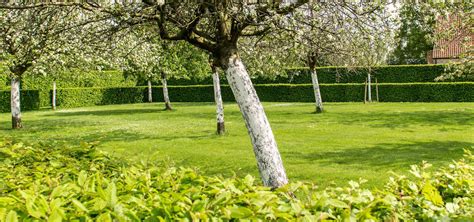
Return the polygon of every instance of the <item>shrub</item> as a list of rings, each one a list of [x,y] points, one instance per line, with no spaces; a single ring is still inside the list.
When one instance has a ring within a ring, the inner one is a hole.
[[[96,149],[94,144],[83,144],[79,147],[66,146],[55,144],[38,144],[30,146],[20,143],[5,142],[0,145],[0,221],[35,220],[58,221],[62,220],[87,221],[137,221],[230,220],[239,219],[264,221],[271,220],[289,220],[312,221],[324,220],[353,221],[358,220],[385,221],[468,220],[474,218],[474,208],[472,196],[474,175],[473,157],[468,151],[464,159],[454,162],[447,168],[441,169],[433,174],[426,171],[428,164],[424,163],[420,166],[412,166],[412,179],[402,176],[394,176],[383,189],[374,192],[360,187],[361,182],[350,181],[347,188],[330,187],[323,190],[310,183],[296,182],[275,190],[263,187],[251,176],[239,178],[206,177],[190,169],[160,166],[151,164],[146,165],[130,164],[120,161]]]
[[[30,110],[38,110],[40,106],[40,95],[38,90],[21,90],[20,93],[21,93],[20,98],[21,109],[25,111]],[[11,96],[11,92],[9,91],[0,91],[0,112],[10,112],[11,107],[10,104]]]

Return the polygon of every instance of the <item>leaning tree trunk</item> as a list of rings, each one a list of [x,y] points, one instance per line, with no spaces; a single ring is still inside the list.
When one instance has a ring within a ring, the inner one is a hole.
[[[257,162],[260,175],[264,185],[272,188],[280,187],[288,183],[288,181],[280,154],[269,122],[248,74],[246,69],[239,56],[236,49],[230,49],[222,55],[220,63],[226,69],[226,77],[235,97],[237,104],[238,104],[244,119],[250,136]]]
[[[56,110],[56,94],[57,96],[56,87],[56,81],[53,81],[52,97],[52,109],[55,110]]]
[[[312,67],[311,71],[311,75],[313,87],[314,92],[315,96],[316,104],[316,113],[322,113],[323,111],[323,106],[319,83],[316,69]]]
[[[148,80],[148,102],[152,103],[152,85],[150,80]]]
[[[220,84],[219,75],[217,68],[214,66],[212,66],[213,76],[214,95],[216,104],[217,125],[217,134],[221,135],[225,134],[224,113],[223,101],[222,100]]]
[[[11,105],[12,123],[12,127],[13,129],[17,129],[22,128],[21,118],[20,99],[20,77],[12,77],[11,84]]]
[[[162,78],[162,83],[163,93],[165,105],[165,110],[172,110],[171,103],[169,97],[167,83],[166,75],[163,71],[161,76]]]

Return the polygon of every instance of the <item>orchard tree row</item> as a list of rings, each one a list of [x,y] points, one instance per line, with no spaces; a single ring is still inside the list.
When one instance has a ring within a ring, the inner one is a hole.
[[[19,3],[0,3],[0,64],[7,67],[11,80],[11,107],[13,128],[21,128],[20,93],[20,80],[25,75],[59,75],[70,68],[91,69],[102,66],[114,67],[129,75],[137,76],[147,81],[162,81],[166,109],[172,109],[167,92],[166,78],[189,73],[196,75],[206,75],[211,72],[214,80],[218,133],[224,133],[224,112],[219,83],[219,70],[223,71],[244,119],[252,144],[263,185],[275,188],[287,184],[288,180],[271,127],[251,81],[249,72],[275,76],[285,66],[310,66],[315,95],[316,112],[324,111],[315,66],[333,64],[351,66],[356,65],[370,67],[385,61],[393,39],[393,30],[397,25],[394,6],[383,1],[326,1],[292,0],[281,1],[231,0],[187,1],[149,0],[135,1],[121,0],[105,1],[50,1],[30,4],[27,0]],[[432,10],[432,16],[448,16],[454,12],[461,18],[468,15],[470,4],[435,4],[423,3]]]

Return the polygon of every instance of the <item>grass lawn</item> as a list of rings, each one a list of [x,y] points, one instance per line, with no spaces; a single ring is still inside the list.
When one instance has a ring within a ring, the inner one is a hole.
[[[309,103],[263,103],[275,134],[284,163],[290,180],[309,180],[324,186],[334,182],[339,185],[345,185],[350,180],[356,180],[361,177],[369,180],[367,186],[380,186],[389,178],[389,171],[407,173],[410,165],[426,160],[433,164],[434,168],[449,164],[452,159],[461,158],[464,148],[474,147],[474,103],[382,103],[365,105],[360,103],[326,103],[327,112],[323,114],[313,114],[314,105]],[[171,162],[177,166],[197,167],[206,174],[243,175],[248,173],[258,176],[257,169],[252,148],[241,114],[235,104],[225,104],[227,136],[215,136],[215,109],[213,103],[175,103],[176,112],[162,111],[163,104],[143,104],[103,106],[52,111],[23,112],[24,129],[16,131],[10,130],[10,114],[0,114],[0,136],[23,141],[37,141],[52,140],[78,144],[82,141],[101,141],[99,148],[132,161],[160,161]]]

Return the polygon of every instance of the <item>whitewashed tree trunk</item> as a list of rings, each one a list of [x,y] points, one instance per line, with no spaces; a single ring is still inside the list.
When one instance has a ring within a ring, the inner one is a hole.
[[[221,63],[225,63],[226,75],[228,81],[244,119],[250,136],[257,162],[260,175],[264,185],[272,188],[280,187],[288,183],[288,181],[281,157],[270,125],[258,96],[244,65],[236,52],[230,52],[228,57],[224,57]]]
[[[371,89],[371,76],[369,71],[368,78],[368,84],[367,88],[368,92],[367,91],[368,97],[368,102],[372,102]]]
[[[150,80],[148,80],[148,102],[152,103],[152,85]]]
[[[161,78],[162,76],[162,83],[163,93],[165,105],[165,110],[172,110],[171,102],[170,101],[168,91],[166,75],[165,73],[162,73]]]
[[[52,96],[52,109],[55,110],[56,110],[56,92],[57,94],[56,89],[56,81],[53,81],[53,85]]]
[[[311,71],[311,75],[313,87],[314,92],[315,96],[316,106],[316,113],[320,113],[324,111],[323,107],[322,98],[321,96],[319,83],[316,69],[312,69]]]
[[[20,78],[18,77],[12,77],[11,84],[11,105],[12,123],[12,127],[13,129],[17,129],[22,128],[21,118],[20,97]]]
[[[224,112],[223,102],[222,100],[220,84],[219,75],[218,71],[216,67],[212,67],[213,73],[213,78],[214,94],[216,105],[217,125],[217,134],[221,135],[225,134]]]

